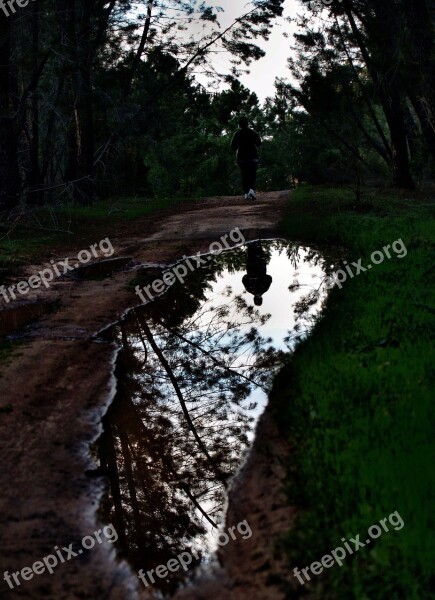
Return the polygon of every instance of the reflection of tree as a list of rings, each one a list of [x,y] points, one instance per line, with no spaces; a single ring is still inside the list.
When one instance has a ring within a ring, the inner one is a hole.
[[[217,525],[222,514],[225,490],[228,480],[238,467],[253,427],[255,404],[248,398],[255,388],[267,390],[271,375],[282,359],[282,354],[271,347],[271,340],[262,338],[258,329],[270,319],[244,301],[245,294],[237,296],[229,286],[218,296],[211,296],[213,284],[225,271],[242,273],[245,269],[248,253],[245,247],[212,258],[209,264],[190,273],[184,284],[176,283],[159,299],[133,311],[111,334],[122,346],[117,368],[118,394],[106,418],[104,432],[99,445],[100,468],[110,477],[110,492],[103,507],[105,521],[113,522],[118,532],[121,551],[137,569],[152,569],[193,546],[204,548],[207,531]],[[269,262],[273,252],[286,255],[295,269],[300,263],[314,265],[319,258],[315,253],[284,242],[262,242],[265,260]],[[170,593],[183,575],[171,573],[170,584],[159,579],[159,589]],[[304,324],[302,296],[299,325]],[[147,277],[157,277],[155,272]]]
[[[269,316],[262,316],[228,288],[219,302],[205,299],[204,289],[222,266],[217,264],[215,269],[207,267],[202,274],[202,285],[192,276],[193,294],[187,281],[182,294],[191,299],[188,304],[179,303],[179,312],[169,303],[176,290],[172,290],[160,301],[135,311],[114,332],[124,348],[118,366],[118,395],[108,415],[99,448],[101,466],[110,478],[110,496],[106,502],[106,518],[112,520],[120,535],[121,546],[137,568],[151,569],[183,551],[209,526],[216,524],[222,512],[226,482],[240,464],[241,455],[247,446],[253,418],[249,413],[256,407],[246,399],[256,386],[265,387],[280,356],[258,332],[257,327],[268,320]],[[170,585],[175,585],[177,575],[173,574]],[[194,295],[202,297],[201,304],[194,300]]]
[[[147,339],[151,347],[167,375],[178,399],[186,422],[199,448],[204,454],[215,473],[217,480],[224,484],[226,480],[218,466],[210,455],[205,444],[199,435],[196,427],[194,424],[189,412],[184,396],[178,383],[177,378],[172,369],[168,361],[159,347],[145,319],[141,319],[139,322],[145,333]]]
[[[319,280],[317,276],[313,276],[313,282],[304,284],[300,283],[297,272],[294,279],[288,289],[292,293],[300,292],[305,287],[308,292],[292,305],[296,323],[293,329],[285,339],[290,350],[293,350],[298,341],[303,340],[314,325],[318,318],[318,311],[312,311],[318,304],[324,294],[324,285],[326,277]],[[293,267],[297,269],[300,264],[314,266],[318,266],[325,270],[325,262],[323,257],[316,250],[303,248],[297,245],[293,245],[286,248],[286,253]]]

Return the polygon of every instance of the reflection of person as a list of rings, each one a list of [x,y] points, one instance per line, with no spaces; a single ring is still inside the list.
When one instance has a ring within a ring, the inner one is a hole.
[[[260,241],[259,241],[248,244],[247,267],[247,274],[245,274],[242,280],[245,289],[254,296],[254,304],[257,306],[261,306],[263,302],[262,295],[269,290],[272,282],[272,277],[267,274],[267,264],[268,262]]]
[[[237,161],[240,167],[242,176],[242,181],[245,195],[245,199],[255,200],[256,196],[255,192],[258,161],[258,152],[257,148],[261,145],[261,140],[259,136],[253,129],[249,128],[248,119],[243,115],[239,121],[240,129],[234,135],[231,144],[231,148],[237,151]]]

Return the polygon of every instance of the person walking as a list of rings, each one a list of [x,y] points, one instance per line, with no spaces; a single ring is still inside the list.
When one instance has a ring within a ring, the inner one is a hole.
[[[256,200],[256,195],[255,190],[256,186],[257,168],[259,162],[257,149],[262,143],[260,137],[254,130],[249,127],[249,123],[246,116],[242,116],[239,121],[240,129],[234,135],[231,144],[231,149],[237,151],[237,162],[241,170],[243,188],[245,195],[245,199]]]

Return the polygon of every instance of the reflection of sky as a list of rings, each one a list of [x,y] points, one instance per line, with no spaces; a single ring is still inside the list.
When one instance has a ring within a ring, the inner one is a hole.
[[[293,308],[295,304],[308,294],[312,287],[318,287],[324,274],[320,265],[315,266],[306,260],[308,250],[300,250],[300,259],[296,268],[287,256],[285,250],[273,249],[270,262],[267,267],[267,273],[272,276],[272,282],[270,288],[263,296],[263,303],[261,307],[254,307],[263,315],[271,315],[264,325],[255,325],[262,337],[272,339],[270,346],[287,352],[289,348],[284,339],[296,324]],[[253,296],[245,290],[242,280],[245,271],[240,271],[233,273],[225,270],[216,283],[211,284],[213,289],[206,293],[207,300],[211,300],[214,306],[228,303],[229,299],[223,292],[228,287],[232,288],[233,296],[241,294],[249,306],[254,306]],[[262,389],[258,388],[253,390],[244,403],[247,407],[252,401],[258,403],[257,407],[251,414],[257,422],[267,403],[267,395]],[[318,303],[310,309],[310,314],[315,314],[319,309],[324,296],[320,296]],[[291,292],[288,287],[296,280],[301,284],[301,288]],[[253,439],[253,431],[249,438]],[[247,329],[252,326],[248,324]]]
[[[306,286],[318,287],[323,276],[323,272],[320,266],[314,266],[305,261],[308,251],[301,250],[298,268],[294,268],[284,251],[273,250],[271,260],[267,268],[267,273],[272,276],[272,283],[269,289],[263,296],[263,305],[257,308],[262,315],[271,314],[270,318],[264,326],[257,326],[263,337],[270,337],[274,340],[272,344],[276,349],[289,350],[284,342],[284,338],[288,332],[294,328],[295,322],[293,311],[294,304],[311,290]],[[230,273],[226,270],[216,283],[212,284],[213,289],[206,294],[208,298],[213,299],[213,304],[217,305],[217,297],[230,285],[235,295],[242,294],[248,305],[254,305],[253,296],[246,291],[242,282],[243,272]],[[301,290],[290,292],[289,287],[294,281],[296,277],[301,285]],[[320,301],[313,310],[318,309]],[[228,301],[223,297],[224,303]]]
[[[263,338],[272,338],[271,346],[277,349],[288,351],[290,347],[284,341],[288,334],[294,327],[296,323],[294,311],[294,305],[311,291],[318,288],[324,275],[321,265],[314,266],[307,258],[308,250],[300,250],[297,268],[293,265],[284,250],[273,249],[271,259],[267,268],[267,273],[272,276],[272,283],[269,289],[263,296],[263,303],[261,307],[256,307],[262,315],[271,315],[264,325],[254,324]],[[207,301],[211,302],[215,308],[219,306],[228,304],[235,295],[242,295],[248,305],[254,306],[253,296],[246,291],[242,282],[245,270],[232,273],[225,269],[215,283],[211,283],[211,289],[206,292]],[[267,403],[267,395],[261,388],[255,388],[241,405],[247,407],[253,402],[257,403],[257,407],[253,411],[245,409],[254,420],[249,438],[252,442],[254,436],[255,426]],[[210,528],[207,537],[207,543],[210,552],[216,550],[216,532]],[[315,314],[319,311],[324,295],[321,294],[317,303],[309,309],[309,315]],[[290,292],[289,287],[296,279],[301,285],[300,289]],[[229,298],[224,292],[228,287],[232,287],[232,294]],[[249,324],[240,329],[248,330],[253,326]],[[203,508],[207,509],[212,508],[204,502]],[[207,324],[201,320],[201,326]],[[304,323],[304,329],[310,327]],[[262,244],[266,246],[267,242]]]

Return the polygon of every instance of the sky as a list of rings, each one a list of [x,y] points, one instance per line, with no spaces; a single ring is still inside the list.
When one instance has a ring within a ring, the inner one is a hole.
[[[268,96],[274,96],[274,82],[276,77],[290,78],[290,74],[287,65],[287,60],[291,54],[292,34],[297,30],[294,23],[288,23],[284,18],[293,17],[303,12],[303,8],[298,0],[285,0],[283,18],[274,20],[272,32],[268,41],[258,40],[258,45],[266,51],[266,56],[258,61],[252,62],[249,68],[250,74],[240,76],[240,81],[258,96],[261,102]],[[222,7],[224,11],[218,18],[224,28],[230,25],[234,20],[250,10],[252,3],[245,0],[210,0],[209,4]],[[224,56],[218,55],[214,59],[217,68],[223,71],[227,70],[228,62]],[[206,79],[199,77],[200,83],[207,85]],[[289,37],[283,37],[286,32]]]

